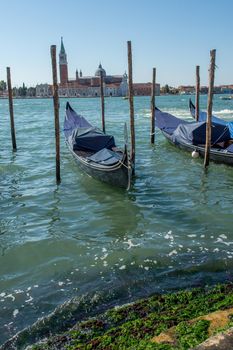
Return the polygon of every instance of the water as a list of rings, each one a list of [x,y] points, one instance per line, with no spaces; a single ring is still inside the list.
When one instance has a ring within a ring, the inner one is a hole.
[[[53,100],[16,100],[14,104],[18,152],[12,154],[9,125],[8,104],[7,100],[0,100],[0,316],[0,344],[24,328],[52,312],[59,306],[65,311],[64,303],[74,297],[85,304],[72,311],[81,317],[84,309],[89,313],[154,293],[224,281],[233,280],[233,257],[232,204],[233,168],[212,163],[206,174],[203,169],[203,160],[191,158],[190,154],[178,150],[168,144],[159,131],[156,131],[154,148],[150,144],[150,97],[139,97],[135,99],[136,151],[136,177],[132,189],[128,192],[101,183],[80,172],[68,151],[61,132],[61,184],[57,187],[55,179]],[[108,132],[114,134],[118,145],[123,143],[124,122],[129,120],[128,101],[117,98],[107,98],[106,103],[106,127]],[[188,96],[162,96],[156,98],[158,107],[190,120],[188,109]],[[93,123],[100,126],[100,103],[98,99],[72,99],[70,104]],[[214,113],[230,120],[233,112],[233,101],[222,101],[217,94],[214,103]],[[61,125],[63,120],[65,100],[61,100]],[[201,96],[201,107],[206,108],[206,96]]]

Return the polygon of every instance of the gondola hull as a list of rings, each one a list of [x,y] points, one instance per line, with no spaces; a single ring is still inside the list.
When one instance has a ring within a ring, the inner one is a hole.
[[[128,189],[130,185],[131,171],[128,167],[128,158],[127,160],[128,155],[125,153],[122,161],[117,163],[110,167],[106,167],[99,165],[95,165],[91,164],[84,158],[77,155],[72,149],[68,142],[67,143],[68,147],[76,162],[76,163],[81,170],[89,176],[96,179],[113,186],[119,187],[123,188]]]
[[[174,142],[171,136],[165,132],[163,130],[162,132],[165,137],[169,142],[171,144],[177,147],[182,150],[184,150],[188,152],[192,152],[194,151],[198,152],[200,156],[204,158],[205,152],[205,147],[198,146],[186,143],[180,142]],[[211,160],[217,163],[223,163],[228,165],[233,166],[233,153],[227,153],[221,150],[215,149],[211,149],[210,152],[210,156],[209,154],[210,160]]]

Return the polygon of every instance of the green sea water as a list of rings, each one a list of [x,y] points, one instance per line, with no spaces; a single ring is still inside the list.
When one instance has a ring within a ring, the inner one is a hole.
[[[65,303],[74,297],[87,300],[87,314],[109,306],[131,301],[155,293],[212,284],[218,281],[233,281],[233,228],[232,224],[233,202],[233,169],[228,166],[211,163],[208,172],[203,171],[203,159],[192,159],[190,154],[179,150],[168,144],[160,132],[156,130],[154,147],[150,146],[150,97],[136,97],[135,102],[136,153],[136,174],[133,186],[129,192],[108,186],[89,177],[80,171],[65,145],[62,129],[66,99],[60,99],[61,143],[61,184],[57,187],[55,179],[55,157],[53,99],[35,100],[14,100],[16,136],[18,149],[14,154],[11,149],[8,104],[8,100],[0,100],[0,344],[40,318],[45,317],[59,306],[66,308]],[[106,98],[106,131],[114,135],[118,146],[123,145],[124,133],[124,123],[129,121],[128,101],[120,98]],[[160,96],[155,99],[158,107],[180,117],[191,120],[188,109],[188,96]],[[95,125],[101,127],[100,99],[70,99],[71,106]],[[233,101],[224,101],[216,94],[214,101],[214,114],[229,120],[233,118]],[[206,109],[206,96],[201,96],[201,108]]]

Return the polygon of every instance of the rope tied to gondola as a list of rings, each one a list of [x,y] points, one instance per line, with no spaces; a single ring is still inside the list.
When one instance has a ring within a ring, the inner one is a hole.
[[[129,155],[130,154],[127,155],[128,159],[129,166],[127,166],[124,162],[123,163],[121,159],[119,159],[119,163],[122,165],[128,170],[132,169],[131,163],[131,159]]]
[[[226,126],[223,131],[221,135],[217,138],[218,139],[214,141],[211,145],[212,146],[216,145],[217,143],[226,132],[227,131],[230,129]]]
[[[119,162],[119,163],[127,169],[129,169],[127,170],[131,169],[131,166],[128,167],[128,166],[124,164],[120,159]]]

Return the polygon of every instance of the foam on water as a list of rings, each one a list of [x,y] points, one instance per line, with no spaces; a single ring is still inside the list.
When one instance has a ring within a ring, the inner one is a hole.
[[[225,115],[226,114],[227,115],[229,114],[233,115],[233,110],[229,109],[222,109],[224,110],[214,111],[213,110],[213,114]]]

